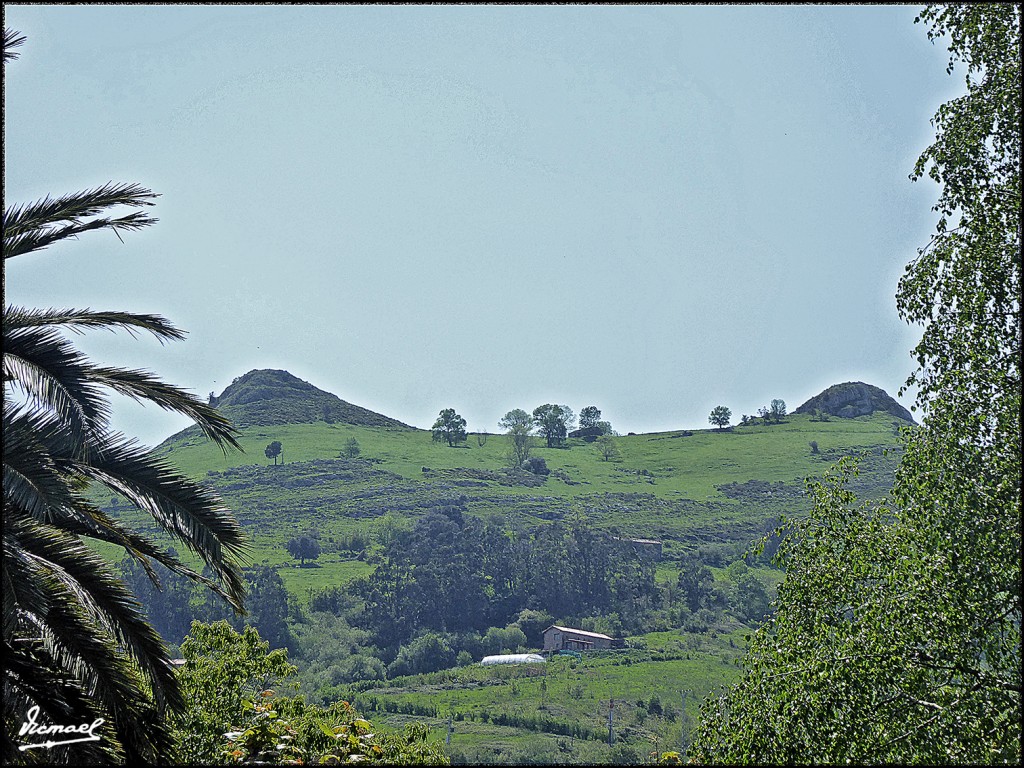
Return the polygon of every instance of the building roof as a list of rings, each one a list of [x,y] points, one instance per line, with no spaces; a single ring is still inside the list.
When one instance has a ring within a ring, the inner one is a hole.
[[[556,629],[565,632],[591,637],[612,640],[613,638],[607,635],[599,633],[591,632],[579,629],[564,627],[556,625],[553,625],[544,630],[544,633],[551,629]]]

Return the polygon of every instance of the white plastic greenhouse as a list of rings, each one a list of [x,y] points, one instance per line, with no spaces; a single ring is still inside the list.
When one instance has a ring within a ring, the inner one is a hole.
[[[500,655],[492,655],[483,658],[480,664],[486,666],[502,664],[521,664],[546,663],[546,661],[540,654],[504,654]]]

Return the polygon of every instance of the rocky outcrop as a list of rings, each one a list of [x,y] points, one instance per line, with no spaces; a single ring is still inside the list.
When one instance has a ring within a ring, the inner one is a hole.
[[[794,412],[800,414],[813,414],[817,411],[822,411],[836,417],[847,418],[869,415],[877,411],[881,411],[912,424],[916,423],[911,413],[880,388],[861,382],[847,382],[834,385],[801,405]]]

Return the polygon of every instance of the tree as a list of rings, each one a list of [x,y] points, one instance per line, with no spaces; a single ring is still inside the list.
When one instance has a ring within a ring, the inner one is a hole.
[[[770,412],[772,417],[777,423],[781,422],[782,417],[786,416],[786,405],[784,400],[780,399],[772,399],[770,406]]]
[[[694,613],[710,604],[714,579],[713,574],[708,566],[696,557],[692,555],[686,555],[680,562],[677,584],[690,611]]]
[[[254,627],[265,640],[275,648],[281,648],[289,646],[293,640],[287,624],[288,608],[288,594],[282,578],[275,568],[265,565],[258,565],[246,569],[246,575],[248,594],[246,605],[249,614],[245,617],[245,625]],[[241,622],[235,621],[241,627]]]
[[[580,411],[579,418],[579,429],[585,429],[598,426],[602,415],[600,410],[595,406],[587,406]]]
[[[286,547],[290,555],[296,559],[300,559],[300,566],[304,566],[306,559],[314,560],[318,559],[322,551],[321,546],[315,537],[307,535],[292,538],[287,542]]]
[[[1021,490],[1020,7],[1008,4],[930,5],[920,15],[931,39],[948,38],[951,71],[966,63],[966,94],[942,105],[935,118],[936,138],[918,160],[912,179],[927,175],[940,184],[935,235],[907,268],[897,291],[897,307],[905,320],[923,325],[922,339],[913,352],[918,365],[906,384],[918,386],[916,409],[922,410],[921,428],[904,432],[905,448],[888,505],[859,503],[847,485],[855,470],[845,463],[816,487],[812,517],[792,524],[778,551],[788,572],[779,590],[775,614],[753,638],[741,682],[705,710],[692,757],[702,762],[1021,763]]]
[[[515,409],[508,412],[498,423],[499,428],[504,429],[509,438],[509,460],[513,468],[519,468],[530,456],[533,441],[532,436],[533,421],[530,415],[521,409]]]
[[[731,410],[725,406],[719,405],[714,408],[709,416],[709,422],[717,426],[720,430],[729,425],[731,417]]]
[[[224,620],[213,624],[194,622],[181,647],[185,664],[177,673],[187,705],[171,719],[175,738],[174,762],[185,764],[213,764],[221,762],[220,752],[228,725],[241,719],[245,708],[260,700],[260,693],[297,672],[296,668],[287,662],[287,651],[270,649],[270,645],[254,627],[246,627],[239,633]]]
[[[295,674],[284,649],[270,650],[271,645],[251,626],[238,633],[225,622],[206,624],[195,622],[181,649],[186,663],[177,672],[189,706],[172,721],[176,740],[175,763],[194,765],[242,763],[277,764],[336,764],[360,762],[372,764],[437,765],[449,762],[437,741],[427,741],[429,730],[418,724],[407,725],[404,733],[382,733],[357,714],[346,701],[323,708],[305,703],[301,697],[281,697],[272,689]]]
[[[439,416],[432,427],[433,433],[432,437],[435,442],[446,441],[449,447],[466,440],[466,420],[456,413],[454,409],[448,408],[440,411]]]
[[[757,413],[758,417],[762,418],[764,425],[769,425],[771,417],[771,410],[767,407],[760,407]]]
[[[277,457],[283,453],[283,448],[281,442],[275,440],[268,445],[265,449],[265,454],[268,459],[273,459],[275,467],[277,464]],[[283,457],[282,462],[283,464]]]
[[[205,402],[145,371],[96,365],[76,349],[63,334],[101,328],[150,333],[161,341],[180,340],[185,334],[162,317],[147,314],[71,309],[36,309],[7,305],[3,317],[3,478],[4,598],[3,602],[4,712],[3,758],[8,764],[25,758],[15,741],[16,725],[36,706],[40,721],[54,724],[104,722],[96,731],[101,740],[54,749],[45,759],[84,762],[151,763],[168,760],[173,742],[164,716],[183,707],[182,695],[170,666],[165,645],[114,568],[84,542],[85,536],[121,547],[155,579],[154,562],[215,590],[241,611],[245,588],[238,560],[247,551],[242,527],[215,494],[185,477],[150,450],[110,428],[110,391],[189,416],[221,448],[238,447],[231,424]],[[4,212],[3,259],[29,254],[94,230],[129,231],[146,227],[156,221],[141,209],[117,216],[113,209],[150,207],[157,195],[139,185],[110,183],[94,189],[8,208]],[[206,563],[212,576],[201,576],[151,538],[106,515],[91,501],[90,485],[125,498]],[[11,61],[23,37],[4,29],[4,61]]]
[[[604,461],[610,461],[620,459],[620,453],[612,437],[608,435],[604,435],[597,440],[598,449],[601,456]]]
[[[168,643],[179,644],[188,632],[194,616],[191,602],[195,584],[184,576],[171,571],[159,563],[153,565],[159,580],[159,585],[152,580],[143,565],[127,554],[118,564],[124,582],[132,591],[145,609],[148,619],[152,625]],[[167,553],[176,558],[177,552],[172,548]]]
[[[571,428],[575,418],[573,411],[566,405],[545,404],[536,408],[533,412],[533,420],[541,436],[546,439],[547,447],[555,447],[562,444]]]
[[[358,440],[355,437],[351,437],[346,443],[344,449],[343,447],[342,455],[347,458],[355,458],[359,456],[361,451]]]
[[[770,598],[764,583],[753,574],[748,572],[741,575],[736,581],[733,599],[733,603],[736,610],[742,617],[751,622],[760,622],[768,612],[770,605]]]

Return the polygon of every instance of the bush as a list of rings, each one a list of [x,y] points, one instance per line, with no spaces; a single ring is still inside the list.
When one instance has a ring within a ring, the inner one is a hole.
[[[456,655],[447,637],[436,633],[428,632],[408,644],[401,647],[396,658],[388,667],[389,677],[428,673],[451,667],[455,662]]]
[[[526,471],[536,475],[547,475],[551,473],[547,466],[544,458],[538,457],[530,457],[522,463],[521,468]]]

